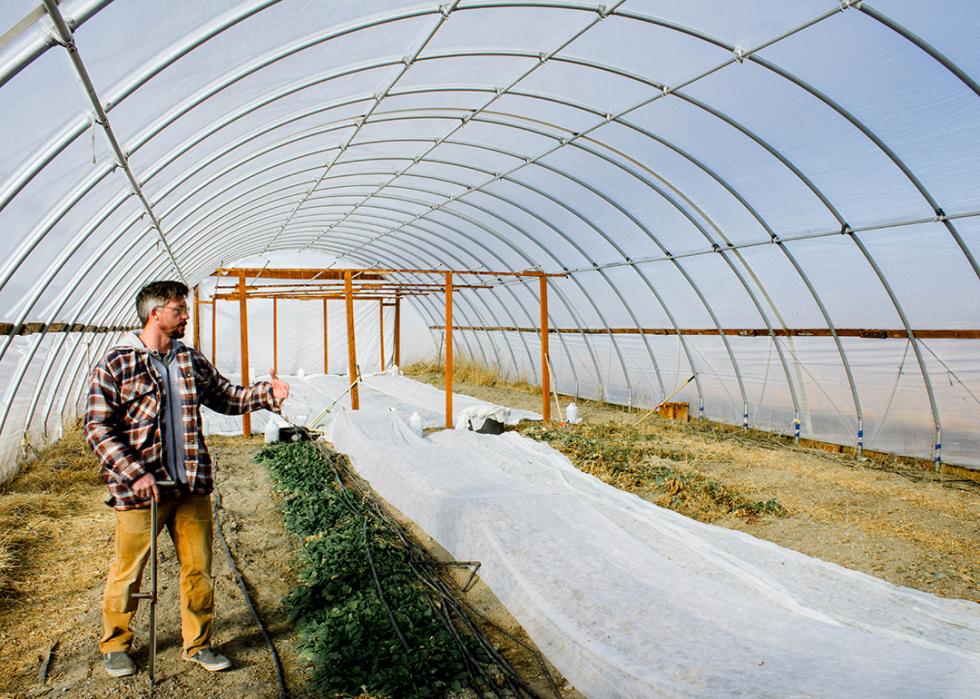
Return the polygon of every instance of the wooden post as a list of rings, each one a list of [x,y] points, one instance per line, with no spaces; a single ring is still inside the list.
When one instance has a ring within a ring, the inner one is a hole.
[[[278,298],[273,296],[273,360],[273,371],[278,374]]]
[[[396,295],[395,302],[394,335],[394,362],[396,366],[401,367],[400,354],[400,296]]]
[[[216,293],[212,296],[211,309],[211,361],[212,365],[216,365],[216,318],[217,314],[216,310],[217,306],[217,302]]]
[[[194,287],[193,292],[193,342],[194,348],[200,351],[201,347],[200,342],[200,310],[199,285]]]
[[[352,288],[352,277],[350,271],[345,271],[344,276],[347,325],[349,370],[349,380],[353,386],[350,390],[351,400],[351,406],[353,410],[359,410],[359,399],[358,386],[355,382],[357,378],[357,366],[354,324],[354,312]]]
[[[384,373],[385,368],[384,319],[384,299],[379,299],[379,317],[380,339],[380,370]]]
[[[238,287],[239,299],[240,326],[241,348],[241,385],[246,386],[250,385],[249,371],[248,340],[246,283],[245,274],[240,274]],[[242,416],[243,420],[243,437],[251,437],[251,424],[250,413],[246,413]]]
[[[445,317],[446,321],[445,336],[445,394],[446,428],[452,428],[454,424],[453,417],[453,403],[452,399],[453,383],[453,357],[452,334],[453,286],[452,273],[448,271],[445,275]]]
[[[327,319],[327,300],[323,298],[323,374],[330,374],[330,358],[328,354],[330,347],[330,325]]]
[[[542,365],[542,413],[543,421],[547,422],[551,420],[551,394],[549,340],[547,283],[547,276],[541,275],[539,279],[541,349]]]

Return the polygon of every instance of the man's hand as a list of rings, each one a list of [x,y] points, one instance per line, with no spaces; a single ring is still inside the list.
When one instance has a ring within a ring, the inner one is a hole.
[[[283,401],[288,398],[290,390],[289,385],[279,379],[275,370],[271,370],[270,373],[272,387],[274,400],[276,401],[277,405],[281,405]]]
[[[142,499],[148,499],[151,497],[157,502],[159,502],[159,493],[154,476],[148,472],[133,482],[133,491]]]

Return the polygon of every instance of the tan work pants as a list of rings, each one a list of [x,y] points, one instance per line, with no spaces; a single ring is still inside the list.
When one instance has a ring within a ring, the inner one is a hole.
[[[214,582],[211,573],[213,529],[210,496],[189,494],[162,502],[158,506],[158,534],[165,525],[175,546],[180,568],[180,606],[183,647],[188,656],[209,645],[213,613],[213,596]],[[131,596],[140,590],[142,574],[150,554],[151,509],[116,511],[115,557],[109,571],[103,602],[104,632],[100,642],[100,652],[129,651],[134,633],[129,629],[138,601]]]

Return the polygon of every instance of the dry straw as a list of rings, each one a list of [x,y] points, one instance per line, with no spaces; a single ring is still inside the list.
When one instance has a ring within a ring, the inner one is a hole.
[[[38,452],[19,474],[0,489],[0,599],[8,599],[26,584],[19,578],[26,568],[31,547],[55,533],[60,523],[81,504],[92,499],[93,495],[101,489],[97,462],[84,441],[80,427],[76,426],[68,430],[64,437]]]

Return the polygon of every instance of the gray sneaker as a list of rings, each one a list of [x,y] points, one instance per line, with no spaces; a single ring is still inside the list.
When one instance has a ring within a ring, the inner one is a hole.
[[[227,669],[231,667],[232,663],[228,658],[208,647],[200,650],[192,656],[188,656],[185,652],[182,659],[197,663],[209,671],[213,672]]]
[[[131,675],[136,672],[136,668],[130,656],[125,651],[109,652],[103,656],[103,664],[108,674],[114,677],[121,677]]]

